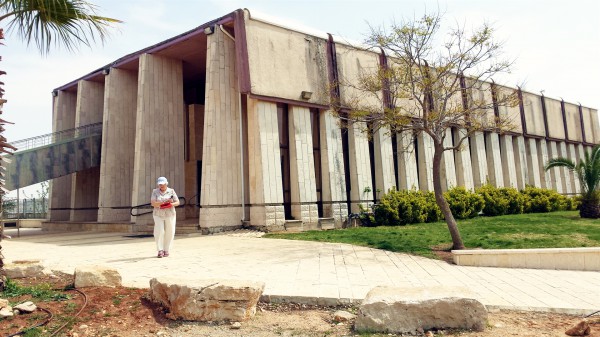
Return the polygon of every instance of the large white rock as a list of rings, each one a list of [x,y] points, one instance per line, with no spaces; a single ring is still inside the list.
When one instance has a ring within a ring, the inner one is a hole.
[[[0,309],[0,318],[5,318],[14,316],[13,310],[12,307],[8,306],[9,307],[4,307]]]
[[[0,309],[6,307],[10,306],[9,305],[9,301],[6,299],[1,299],[0,297]]]
[[[52,272],[44,267],[41,260],[19,260],[17,261],[13,261],[5,264],[4,268],[6,273],[6,276],[10,279],[24,278],[35,277],[41,277],[53,274]]]
[[[469,329],[478,331],[482,331],[486,327],[487,312],[484,306],[477,300],[472,292],[465,288],[459,287],[439,287],[414,288],[380,287],[372,289],[367,295],[359,309],[355,325],[356,331],[364,331],[394,333],[414,333],[425,330],[451,328]]]
[[[37,307],[33,302],[29,301],[28,301],[18,305],[13,308],[18,310],[21,312],[25,312],[29,313],[34,312],[37,308]]]
[[[150,282],[150,298],[166,307],[169,311],[168,317],[172,319],[179,319],[197,321],[208,321],[219,322],[244,321],[255,315],[256,305],[265,287],[263,282],[231,280],[185,280],[170,278],[152,278]]]
[[[85,266],[77,266],[74,273],[74,282],[75,288],[92,287],[116,287],[121,286],[122,279],[121,276],[116,269],[108,267],[92,265]]]

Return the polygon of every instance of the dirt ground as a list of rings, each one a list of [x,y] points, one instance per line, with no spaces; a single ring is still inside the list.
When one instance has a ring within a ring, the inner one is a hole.
[[[52,320],[37,331],[31,331],[25,336],[68,336],[75,337],[92,336],[149,337],[153,336],[174,337],[200,336],[221,337],[324,336],[340,337],[345,336],[395,336],[392,334],[358,334],[352,330],[352,322],[337,323],[333,319],[333,313],[340,309],[356,313],[356,307],[338,308],[320,307],[292,304],[280,305],[259,303],[256,316],[247,322],[242,322],[240,329],[233,329],[231,325],[175,321],[167,319],[165,310],[146,299],[146,289],[106,288],[81,288],[85,296],[73,290],[63,291],[70,296],[66,300],[42,302],[33,300],[39,307],[49,310],[53,316]],[[581,317],[558,314],[508,311],[491,311],[489,315],[487,330],[481,332],[459,331],[451,330],[433,331],[429,336],[499,337],[518,336],[567,336],[563,333],[570,327],[580,321]],[[49,317],[47,313],[38,309],[36,312],[0,320],[0,336],[8,336],[45,321]],[[54,289],[63,289],[72,282],[72,275],[61,274],[54,278],[14,280],[21,285],[31,285],[48,284]],[[592,325],[592,336],[600,337],[600,323]],[[12,304],[30,299],[29,295],[9,299]]]

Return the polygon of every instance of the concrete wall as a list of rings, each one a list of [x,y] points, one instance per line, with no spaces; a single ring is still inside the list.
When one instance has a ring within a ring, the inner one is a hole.
[[[383,108],[383,104],[380,95],[376,96],[373,93],[367,92],[360,87],[361,79],[365,76],[375,76],[380,67],[379,62],[379,55],[375,53],[356,49],[340,44],[336,44],[337,58],[340,94],[340,101],[343,106],[350,106],[363,108],[367,111],[379,110]]]
[[[195,218],[199,217],[199,210],[195,205],[200,199],[198,183],[198,161],[202,161],[204,126],[204,105],[193,104],[188,106],[187,111],[187,131],[187,155],[185,163],[185,183],[188,200],[190,204],[186,208],[186,218]]]
[[[425,191],[433,191],[433,163],[434,147],[432,137],[422,131],[421,133],[417,135],[417,145],[419,185],[420,190]]]
[[[489,179],[488,166],[485,143],[485,135],[481,132],[477,132],[470,136],[470,151],[473,174],[474,187],[477,188],[488,183]]]
[[[185,110],[183,102],[183,90],[182,61],[154,55],[144,54],[140,56],[137,103],[132,200],[133,205],[149,204],[152,190],[156,187],[156,179],[160,176],[166,176],[169,182],[169,187],[174,188],[178,195],[185,195],[185,188],[183,176],[184,168],[184,125],[183,118]],[[154,223],[150,215],[144,216],[132,217],[132,221],[139,225]]]
[[[242,202],[242,186],[240,148],[240,117],[239,95],[235,64],[235,43],[218,29],[214,34],[208,36],[206,93],[204,115],[204,134],[202,162],[202,173],[199,222],[201,228],[241,226],[243,215],[241,206]]]
[[[132,206],[132,195],[134,160],[137,95],[137,73],[121,69],[113,68],[105,79],[103,123],[102,152],[100,170],[98,213],[98,222],[130,221],[130,209],[121,207]]]
[[[521,119],[520,108],[518,104],[514,106],[506,105],[498,105],[499,117],[510,122],[510,131],[515,132],[521,133],[523,131]],[[496,90],[497,99],[499,102],[508,101],[512,101],[512,98],[515,98],[516,92],[514,88],[510,88],[502,86],[497,85],[495,86]]]
[[[515,168],[516,172],[517,184],[517,189],[524,189],[528,183],[529,179],[528,163],[527,161],[528,153],[526,149],[526,145],[524,137],[520,136],[514,136],[512,140]]]
[[[68,221],[70,216],[70,212],[67,208],[71,208],[71,196],[72,176],[66,176],[54,179],[50,182],[49,215],[49,220],[54,221]],[[75,127],[75,115],[77,99],[77,92],[58,91],[53,103],[53,131],[59,131],[71,129]],[[52,208],[66,208],[63,210],[52,210]]]
[[[583,141],[581,126],[581,120],[579,112],[579,106],[569,103],[564,103],[565,109],[567,125],[568,135],[570,140],[578,141],[579,142]]]
[[[525,113],[525,118],[527,129],[528,134],[540,136],[546,136],[544,123],[542,106],[540,96],[532,94],[527,92],[522,92],[523,100],[523,105]]]
[[[413,136],[411,132],[406,132],[397,134],[398,163],[399,189],[406,190],[419,189],[419,176],[417,164],[415,144]]]
[[[391,135],[389,129],[385,127],[381,127],[375,131],[373,136],[374,148],[375,172],[375,177],[376,185],[375,187],[376,199],[380,199],[385,193],[392,188],[397,189],[396,186],[394,166],[394,160]]]
[[[472,163],[470,146],[469,139],[465,138],[462,142],[461,146],[455,154],[455,162],[457,181],[458,186],[463,186],[469,190],[473,190],[474,188],[473,170]],[[454,144],[458,144],[459,141],[464,138],[466,134],[465,130],[458,129],[454,133]]]
[[[351,187],[350,194],[352,203],[351,206],[351,212],[358,213],[361,207],[366,210],[373,199],[375,189],[372,183],[368,137],[365,132],[367,124],[358,122],[348,126],[349,150],[350,173]]]
[[[329,111],[324,111],[320,113],[320,135],[321,145],[322,187],[323,217],[333,217],[337,227],[341,227],[348,214],[346,202],[346,186],[344,160],[341,133],[337,118]]]
[[[561,102],[557,100],[546,97],[544,97],[545,104],[548,123],[548,136],[554,138],[561,139],[565,139],[564,125],[562,113]]]

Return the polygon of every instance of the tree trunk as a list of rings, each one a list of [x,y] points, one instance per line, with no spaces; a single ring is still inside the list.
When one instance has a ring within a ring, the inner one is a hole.
[[[600,218],[600,204],[599,204],[597,199],[595,198],[585,198],[585,197],[581,200],[580,211],[580,217],[583,218],[587,218],[596,219]]]
[[[465,247],[462,241],[458,227],[448,204],[443,195],[441,176],[441,167],[443,155],[443,144],[438,144],[434,142],[435,150],[433,160],[433,179],[434,191],[436,202],[440,209],[444,217],[452,239],[453,244],[452,249],[457,250],[464,249]]]

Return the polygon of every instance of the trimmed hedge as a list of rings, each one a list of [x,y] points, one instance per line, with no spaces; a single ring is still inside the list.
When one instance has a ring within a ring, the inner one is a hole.
[[[481,195],[470,191],[463,187],[454,187],[444,194],[445,199],[449,203],[450,209],[455,219],[467,219],[475,217],[481,212],[485,204],[484,197]]]

